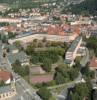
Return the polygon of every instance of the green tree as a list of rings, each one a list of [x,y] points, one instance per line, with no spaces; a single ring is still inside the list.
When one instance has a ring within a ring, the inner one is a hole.
[[[46,58],[47,59],[44,59],[42,66],[42,67],[45,71],[50,72],[51,70],[51,68],[52,64],[51,66],[52,63],[50,59]]]
[[[57,84],[61,84],[66,82],[66,80],[64,76],[63,77],[62,73],[58,72],[55,74],[55,78],[54,78]]]
[[[29,66],[21,66],[21,64],[19,60],[16,60],[14,64],[12,64],[12,68],[14,71],[15,72],[24,77],[25,76],[29,75]]]
[[[7,43],[8,40],[6,36],[4,34],[1,39],[3,43]]]
[[[16,38],[14,37],[17,35],[12,32],[8,32],[8,37],[9,39]]]
[[[45,87],[43,87],[41,88],[37,91],[37,93],[43,100],[49,100],[50,99],[52,95],[49,90]]]
[[[83,76],[87,79],[91,79],[94,78],[95,74],[93,70],[92,72],[87,65],[86,67],[82,68],[81,73],[82,71]]]
[[[0,83],[0,87],[3,87],[5,84],[3,80],[1,80]]]
[[[70,68],[66,67],[62,66],[64,67],[59,66],[58,68],[57,66],[55,73],[54,78],[57,84],[61,84],[69,81],[73,81],[74,79],[78,77],[79,73],[79,70],[76,68]]]
[[[1,33],[0,36],[0,41],[2,38],[1,37]]]
[[[82,100],[87,97],[89,99],[87,100],[91,100],[91,99],[92,85],[89,83],[78,83],[80,84],[76,84],[72,92],[70,92],[70,96],[71,100]]]
[[[93,93],[93,100],[97,100],[97,90],[94,90]]]
[[[26,51],[27,54],[30,55],[34,52],[34,49],[32,45],[28,45]]]

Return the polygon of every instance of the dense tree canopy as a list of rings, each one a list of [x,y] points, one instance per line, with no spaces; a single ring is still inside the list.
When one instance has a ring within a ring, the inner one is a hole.
[[[27,66],[21,66],[21,64],[19,60],[16,60],[14,64],[12,65],[13,67],[12,68],[14,71],[15,72],[22,76],[30,75],[29,74],[29,67]]]
[[[93,100],[97,100],[97,90],[94,90],[93,93]]]
[[[95,74],[95,72],[90,70],[88,66],[84,67],[83,67],[81,71],[83,75],[86,79],[90,79],[94,78]]]
[[[56,70],[54,78],[57,84],[61,84],[68,81],[73,81],[76,77],[77,79],[77,77],[79,74],[79,72],[77,68],[69,68],[59,67],[57,68],[56,69]]]
[[[97,56],[97,38],[95,37],[90,37],[90,38],[86,40],[86,44],[87,42],[86,46],[90,49],[94,50],[95,55]]]
[[[72,8],[68,10],[76,14],[80,14],[84,13],[85,15],[92,14],[97,15],[97,0],[84,0],[82,3],[74,5],[70,5],[69,8]],[[64,10],[65,10],[65,9],[64,8]]]
[[[49,100],[50,99],[52,95],[48,89],[44,87],[43,87],[39,89],[37,93],[42,99],[43,100]]]
[[[91,94],[92,90],[92,86],[89,82],[87,83],[82,83],[76,84],[73,90],[72,91],[71,93],[70,91],[70,100],[85,100],[83,99],[88,98],[88,100],[91,100]]]
[[[42,66],[42,67],[45,71],[50,72],[51,70],[52,65],[50,64],[52,64],[51,60],[46,58],[47,59],[44,59]]]
[[[46,50],[48,51],[44,51],[32,52],[34,53],[30,56],[32,56],[31,61],[33,63],[42,63],[46,60],[44,59],[47,59],[51,60],[51,63],[54,63],[58,61],[59,57],[59,55],[53,50]]]

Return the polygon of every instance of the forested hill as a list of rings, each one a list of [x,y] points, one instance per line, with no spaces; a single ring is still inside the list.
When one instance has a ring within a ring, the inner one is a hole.
[[[37,5],[37,3],[33,2],[35,0],[0,0],[0,3],[4,3],[8,4],[12,7],[14,8],[14,7],[18,8],[16,7],[21,8],[28,8],[33,7]]]
[[[16,8],[29,8],[38,7],[42,4],[46,2],[51,3],[55,1],[55,2],[60,1],[64,1],[62,0],[0,0],[0,3],[5,3],[10,5],[11,7]],[[37,2],[36,3],[36,1],[37,1]]]
[[[9,4],[15,2],[17,0],[0,0],[0,3],[8,3]]]
[[[76,14],[79,14],[85,12],[83,13],[87,13],[97,15],[97,0],[86,0],[81,3],[76,5],[70,5],[69,8],[70,6],[70,11]]]

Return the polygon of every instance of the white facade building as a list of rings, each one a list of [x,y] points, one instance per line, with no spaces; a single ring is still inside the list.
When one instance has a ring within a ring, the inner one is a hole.
[[[69,64],[71,67],[74,63],[74,61],[77,55],[77,53],[81,45],[82,41],[82,36],[81,38],[80,36],[76,38],[73,42],[70,47],[66,53],[65,59],[65,63]]]

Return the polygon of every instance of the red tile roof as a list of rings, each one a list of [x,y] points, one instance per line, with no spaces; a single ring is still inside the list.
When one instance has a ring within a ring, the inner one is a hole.
[[[6,25],[5,30],[9,32],[16,30],[16,27],[12,26],[7,26]]]
[[[5,81],[3,82],[7,81],[7,80],[12,78],[12,74],[10,72],[4,71],[0,71],[0,81]]]
[[[72,29],[73,31],[72,30],[72,35],[75,34],[79,35],[80,33],[80,27],[78,26],[73,26],[67,25],[61,24],[63,25],[52,25],[48,26],[47,31],[48,34],[53,35],[60,35],[64,36],[66,33],[64,30]]]

